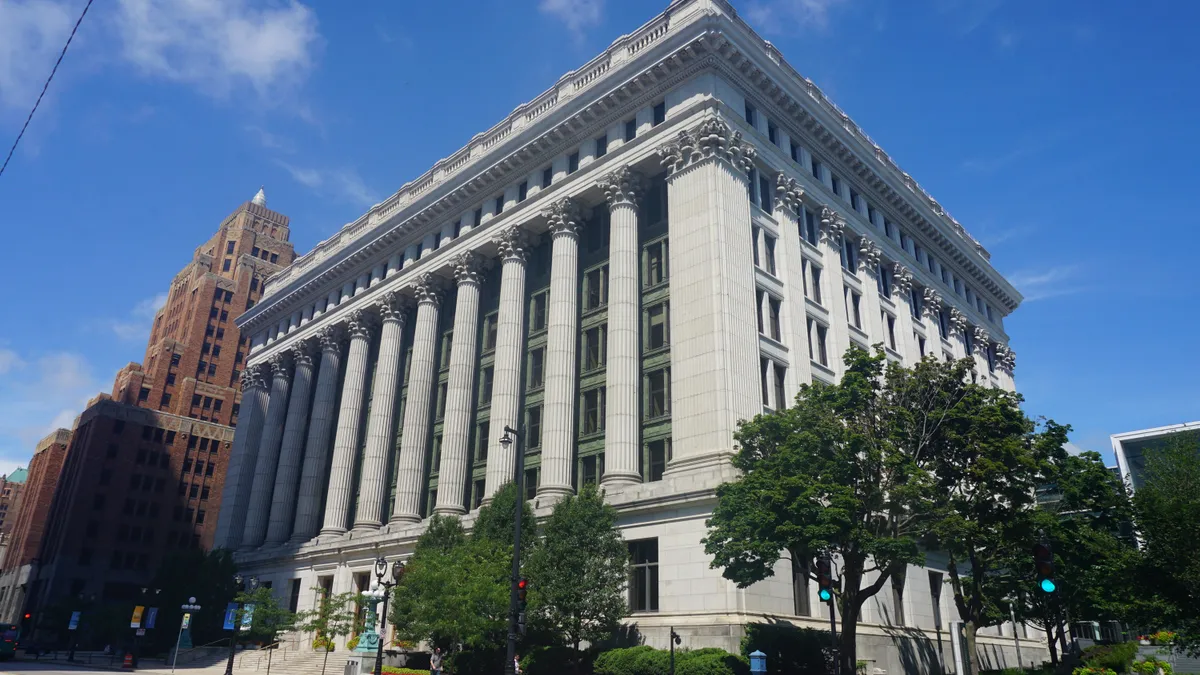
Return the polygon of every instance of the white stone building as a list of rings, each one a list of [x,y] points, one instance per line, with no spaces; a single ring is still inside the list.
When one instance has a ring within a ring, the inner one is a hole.
[[[339,591],[366,588],[373,559],[407,555],[431,513],[471,514],[513,472],[514,457],[497,442],[505,424],[525,429],[528,495],[539,516],[585,481],[600,481],[634,553],[630,619],[651,643],[665,647],[667,626],[676,626],[686,645],[737,648],[742,625],[771,616],[825,629],[827,612],[785,558],[773,578],[743,591],[721,577],[700,545],[716,486],[734,476],[729,462],[738,421],[789,402],[801,383],[838,379],[845,348],[883,342],[892,358],[910,364],[924,355],[976,358],[978,379],[1011,390],[1013,359],[1002,324],[1021,296],[989,263],[987,252],[847,117],[740,19],[726,0],[676,0],[663,12],[488,130],[269,280],[262,300],[237,321],[253,342],[244,377],[244,397],[218,525],[217,545],[236,549],[240,568],[267,581],[295,606],[310,606],[317,586]],[[866,607],[859,655],[884,672],[954,670],[947,632],[957,615],[934,559],[928,569],[911,568],[903,588],[888,588]],[[987,664],[1014,664],[1014,633],[1010,625],[981,636]],[[1030,633],[1024,661],[1041,660],[1039,637]]]

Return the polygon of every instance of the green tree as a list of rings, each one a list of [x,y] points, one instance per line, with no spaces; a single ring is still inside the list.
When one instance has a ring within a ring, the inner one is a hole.
[[[335,649],[337,638],[350,635],[356,627],[356,613],[355,608],[363,599],[359,594],[350,592],[327,596],[321,587],[312,589],[318,593],[319,600],[315,608],[297,614],[295,628],[301,631],[314,633],[313,648],[324,650],[324,657],[322,667],[322,675],[324,675],[329,653]]]
[[[742,476],[717,488],[718,503],[708,524],[709,532],[704,542],[714,568],[723,568],[723,576],[744,587],[770,576],[783,550],[802,565],[825,553],[840,559],[839,584],[834,593],[841,615],[839,670],[842,675],[856,673],[856,629],[862,605],[908,565],[924,560],[918,540],[928,527],[934,481],[926,469],[948,412],[972,389],[965,383],[969,362],[943,363],[928,358],[909,370],[887,361],[879,347],[874,356],[854,347],[845,354],[846,371],[839,385],[803,385],[793,407],[743,422],[736,437],[740,448],[732,461]]]
[[[1146,465],[1144,484],[1136,487],[1134,498],[1137,530],[1143,544],[1144,568],[1142,574],[1142,593],[1157,597],[1163,610],[1157,621],[1158,626],[1179,631],[1178,645],[1195,653],[1200,652],[1200,547],[1196,547],[1200,539],[1200,436],[1179,434],[1161,447],[1145,451]]]
[[[294,627],[296,615],[285,608],[281,607],[270,588],[260,586],[252,591],[245,591],[235,596],[235,601],[241,603],[240,608],[236,614],[236,624],[239,628],[239,639],[267,644],[276,642],[279,634],[290,630]],[[250,630],[241,630],[246,614],[250,616]]]
[[[970,385],[958,403],[947,410],[933,446],[928,465],[936,479],[938,500],[937,517],[930,529],[931,543],[948,555],[947,570],[959,615],[963,622],[971,675],[980,672],[975,636],[980,628],[999,624],[1009,617],[1009,599],[1019,592],[1014,574],[1009,573],[1013,552],[1031,551],[1041,522],[1036,511],[1036,489],[1051,480],[1050,461],[1065,445],[1069,428],[1050,421],[1038,426],[1020,409],[1021,396],[1001,389]]]
[[[194,548],[165,555],[150,587],[162,589],[159,599],[160,609],[157,624],[159,628],[152,631],[155,647],[162,652],[174,646],[182,616],[181,606],[193,596],[202,609],[194,614],[190,630],[194,644],[202,645],[227,637],[229,632],[223,629],[224,609],[237,593],[234,578],[236,568],[229,552],[222,549],[206,552]]]
[[[578,651],[581,641],[595,644],[610,636],[629,611],[624,591],[628,572],[628,549],[617,527],[617,514],[612,506],[606,504],[594,484],[586,484],[577,496],[569,496],[557,504],[543,526],[541,543],[534,549],[527,566],[529,577],[536,582],[532,590],[537,596],[541,621],[566,644]]]

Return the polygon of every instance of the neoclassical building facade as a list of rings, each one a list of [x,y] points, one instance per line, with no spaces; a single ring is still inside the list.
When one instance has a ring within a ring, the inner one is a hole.
[[[263,299],[237,321],[252,345],[243,381],[243,400],[218,526],[217,545],[236,550],[240,568],[271,583],[296,608],[312,604],[316,586],[340,591],[366,587],[374,558],[407,556],[431,514],[458,514],[469,525],[477,508],[513,476],[516,448],[499,444],[504,426],[522,429],[527,495],[539,516],[587,482],[598,482],[617,511],[631,552],[630,619],[655,644],[672,624],[690,645],[736,648],[742,624],[769,616],[821,628],[828,619],[796,562],[782,560],[773,579],[740,590],[712,569],[700,543],[718,484],[735,476],[730,463],[738,421],[788,404],[802,383],[837,381],[845,348],[883,344],[890,358],[909,364],[925,356],[975,359],[977,381],[1011,390],[1014,359],[1003,324],[1021,296],[989,263],[988,253],[844,114],[743,22],[725,0],[676,0],[663,12],[421,176],[266,282]],[[865,658],[882,671],[926,672],[919,663],[955,658],[948,632],[957,616],[934,557],[869,605],[861,631]],[[1010,626],[982,637],[988,662],[1011,664],[1024,631]],[[925,645],[917,650],[897,647],[905,639]],[[1032,633],[1025,661],[1039,649]]]

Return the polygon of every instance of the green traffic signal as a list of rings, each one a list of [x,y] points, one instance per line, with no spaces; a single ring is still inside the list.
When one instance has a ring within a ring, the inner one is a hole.
[[[819,592],[819,596],[820,600],[825,601],[829,601],[832,597],[831,592],[827,589],[821,589]]]
[[[1056,585],[1054,581],[1049,578],[1043,578],[1040,582],[1040,586],[1041,590],[1047,593],[1053,593],[1056,589]]]

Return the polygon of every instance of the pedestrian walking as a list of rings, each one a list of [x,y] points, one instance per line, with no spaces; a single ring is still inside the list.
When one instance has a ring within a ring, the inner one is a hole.
[[[440,648],[436,648],[430,658],[430,675],[441,675],[443,662],[443,657]]]

